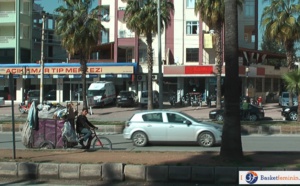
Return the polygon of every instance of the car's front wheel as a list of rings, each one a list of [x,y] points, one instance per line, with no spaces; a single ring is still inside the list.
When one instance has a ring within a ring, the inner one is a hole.
[[[223,121],[224,118],[223,117],[221,114],[217,114],[216,116],[216,120],[219,121]]]
[[[254,114],[250,114],[249,119],[251,121],[257,121],[258,117]]]
[[[210,147],[214,145],[215,141],[215,139],[212,133],[210,132],[201,132],[203,133],[199,134],[198,138],[198,142],[200,146],[206,147]]]
[[[289,113],[289,116],[290,120],[295,121],[297,121],[298,117],[298,114],[294,111],[293,111]]]
[[[134,145],[140,147],[146,146],[148,142],[148,138],[146,134],[144,132],[139,131],[135,132],[132,136],[132,140]]]

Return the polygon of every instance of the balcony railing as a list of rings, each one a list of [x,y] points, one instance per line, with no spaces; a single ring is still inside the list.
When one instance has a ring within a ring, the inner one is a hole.
[[[11,40],[15,39],[15,36],[0,36],[0,43],[8,43],[10,39]]]

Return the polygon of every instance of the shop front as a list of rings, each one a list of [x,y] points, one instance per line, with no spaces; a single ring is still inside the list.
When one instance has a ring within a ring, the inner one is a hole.
[[[15,91],[15,100],[19,102],[23,101],[25,93],[29,90],[39,90],[41,86],[43,87],[44,96],[51,92],[55,92],[51,99],[53,101],[61,102],[74,100],[77,101],[82,101],[82,77],[80,69],[80,64],[74,63],[46,63],[44,66],[44,80],[42,85],[41,83],[41,69],[40,65],[31,63],[27,64],[4,64],[0,65],[0,79],[1,77],[0,86],[9,87],[9,81],[8,77],[11,72],[13,74]],[[94,81],[112,81],[115,83],[117,92],[123,89],[134,89],[132,81],[132,78],[136,70],[136,63],[87,63],[88,68],[86,77],[87,87]]]

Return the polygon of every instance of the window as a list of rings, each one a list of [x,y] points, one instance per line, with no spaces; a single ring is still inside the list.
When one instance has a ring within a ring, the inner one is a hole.
[[[186,24],[186,34],[189,35],[198,34],[199,28],[199,22],[197,21],[187,21]]]
[[[199,48],[187,48],[186,51],[186,62],[198,62],[199,60]]]
[[[186,119],[183,117],[177,114],[171,113],[167,113],[168,122],[173,123],[183,123]]]
[[[161,113],[152,113],[148,114],[144,114],[142,117],[144,121],[160,122],[163,122],[162,115]]]
[[[109,41],[109,31],[107,28],[106,30],[102,31],[104,30],[101,30],[101,43],[103,44],[104,43],[108,43]]]
[[[194,8],[195,6],[195,0],[186,0],[186,8]]]
[[[254,17],[255,11],[255,2],[253,1],[248,1],[244,2],[244,16],[247,17]]]

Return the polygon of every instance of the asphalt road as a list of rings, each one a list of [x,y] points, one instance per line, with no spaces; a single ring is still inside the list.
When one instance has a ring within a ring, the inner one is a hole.
[[[242,144],[244,152],[251,151],[283,151],[296,151],[294,152],[300,151],[300,135],[250,135],[246,136],[242,136]],[[187,144],[165,143],[153,143],[148,146],[144,147],[135,147],[130,140],[125,140],[122,136],[122,134],[116,134],[112,135],[104,135],[112,141],[113,145],[113,150],[126,151],[186,151],[195,152],[202,151],[220,151],[220,146],[205,148],[206,147],[201,147],[196,144]],[[0,149],[13,149],[13,140],[11,132],[5,132],[0,134]],[[20,133],[16,133],[16,149],[26,149],[21,142]]]

